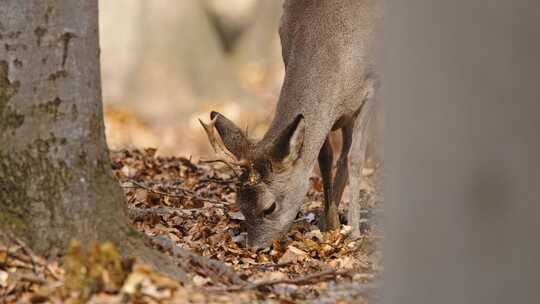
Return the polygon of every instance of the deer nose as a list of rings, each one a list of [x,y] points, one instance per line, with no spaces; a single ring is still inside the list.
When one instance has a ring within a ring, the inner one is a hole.
[[[269,251],[271,249],[269,245],[253,245],[255,246],[250,246],[253,251],[260,252],[264,252],[262,253]]]
[[[270,242],[266,242],[259,240],[255,239],[255,240],[249,238],[249,232],[248,235],[248,246],[253,250],[259,252],[263,252],[269,250],[271,246],[271,244]]]

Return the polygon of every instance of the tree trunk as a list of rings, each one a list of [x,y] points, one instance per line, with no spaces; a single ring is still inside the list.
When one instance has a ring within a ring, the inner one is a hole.
[[[279,75],[278,82],[282,81],[283,68],[280,44],[278,31],[283,8],[283,0],[259,0],[255,8],[251,25],[235,45],[232,53],[233,61],[241,77],[254,77],[265,78],[272,75]]]
[[[0,74],[0,229],[6,229],[26,240],[35,251],[46,256],[55,256],[62,253],[70,239],[75,238],[85,242],[93,240],[114,242],[122,251],[139,257],[172,273],[173,266],[159,254],[145,248],[137,233],[129,227],[124,211],[122,191],[111,173],[104,133],[101,98],[98,34],[98,9],[97,0],[28,1],[5,0],[0,7]]]
[[[248,100],[240,86],[234,72],[225,59],[223,48],[204,10],[202,1],[197,0],[184,0],[180,1],[145,1],[142,22],[146,22],[144,29],[140,35],[143,47],[139,56],[139,60],[127,85],[125,98],[135,106],[139,113],[156,123],[167,124],[178,123],[178,117],[185,116],[201,109],[203,105]],[[117,52],[116,56],[122,56],[122,52],[129,52],[129,49]]]
[[[540,303],[540,244],[538,236],[540,229],[540,189],[539,185],[540,153],[540,86],[540,42],[538,38],[540,26],[540,2],[536,0],[499,1],[495,0],[415,0],[411,1],[392,1],[386,13],[382,87],[385,99],[387,141],[385,149],[388,172],[385,199],[385,270],[384,303],[444,304],[511,303]]]
[[[126,98],[129,83],[142,56],[142,52],[144,45],[144,38],[141,34],[144,30],[146,24],[144,8],[144,0],[99,0],[100,37],[103,99],[106,104],[125,104],[129,102]]]
[[[257,0],[201,0],[212,24],[219,36],[222,44],[226,52],[229,53],[235,45],[238,39],[254,19],[253,17],[254,8],[257,3]]]

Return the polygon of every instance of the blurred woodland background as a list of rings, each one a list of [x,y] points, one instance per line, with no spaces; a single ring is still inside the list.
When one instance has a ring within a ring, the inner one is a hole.
[[[249,128],[250,136],[261,137],[270,122],[284,74],[278,32],[283,0],[193,0],[171,1],[143,0],[102,0],[100,4],[100,33],[103,93],[105,107],[105,121],[109,146],[112,150],[128,147],[156,147],[160,155],[207,156],[210,148],[205,135],[197,119],[208,120],[210,110],[220,111],[234,121]]]

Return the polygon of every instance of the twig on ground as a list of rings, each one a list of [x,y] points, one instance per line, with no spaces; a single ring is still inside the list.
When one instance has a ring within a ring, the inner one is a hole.
[[[35,255],[32,250],[28,247],[27,247],[25,243],[18,239],[16,237],[9,233],[5,233],[4,235],[10,240],[19,246],[23,251],[30,259],[30,262],[32,266],[32,270],[34,274],[37,274],[36,263]]]
[[[171,215],[172,214],[185,216],[189,216],[195,214],[199,214],[210,208],[192,208],[188,209],[165,207],[160,207],[158,208],[128,208],[128,216],[131,220],[135,221],[139,221],[144,220],[150,217],[157,216]],[[213,206],[211,207],[226,208],[222,204],[221,206]]]
[[[179,198],[183,198],[190,197],[195,200],[204,201],[215,204],[223,204],[223,202],[222,202],[208,198],[206,198],[202,197],[195,192],[191,190],[183,188],[175,188],[175,190],[179,190],[185,194],[179,194],[164,192],[156,190],[153,189],[141,183],[137,182],[133,180],[128,181],[130,182],[137,187],[145,190],[152,193],[164,196]],[[133,187],[127,186],[123,186],[123,188],[131,188]]]
[[[130,180],[131,183],[137,187],[145,190],[152,193],[164,196],[179,198],[184,198],[187,196],[184,194],[180,194],[164,192],[158,190],[152,189],[152,188],[141,183],[137,182],[133,180]],[[182,188],[176,188],[176,190],[179,190],[185,193],[189,190]]]
[[[225,264],[219,261],[210,259],[209,258],[198,255],[180,247],[171,240],[162,236],[153,236],[155,237],[147,236],[150,242],[157,245],[163,249],[169,251],[173,257],[190,261],[214,273],[214,279],[218,279],[221,277],[226,277],[231,284],[243,284],[247,283],[243,280]]]
[[[278,268],[287,267],[294,264],[291,262],[288,262],[284,263],[277,263],[273,264],[271,263],[267,264],[253,265],[252,268],[260,270],[263,270],[271,268]]]
[[[240,286],[234,286],[227,288],[213,291],[228,292],[236,292],[250,290],[259,289],[263,287],[270,287],[279,284],[304,285],[308,285],[317,283],[333,279],[339,276],[351,276],[351,272],[346,272],[331,270],[324,271],[318,272],[306,276],[292,279],[283,279],[264,281],[249,284],[245,284]]]
[[[30,263],[32,266],[32,270],[34,274],[38,274],[37,273],[36,265],[42,267],[49,273],[51,277],[58,281],[59,278],[48,263],[39,260],[35,254],[23,241],[8,233],[2,232],[0,230],[0,235],[2,235],[21,248],[26,256],[13,252],[6,248],[6,252],[8,256],[14,259],[21,261],[25,263]]]

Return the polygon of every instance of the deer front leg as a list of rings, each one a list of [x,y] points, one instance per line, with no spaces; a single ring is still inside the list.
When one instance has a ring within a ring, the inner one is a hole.
[[[324,212],[320,219],[320,227],[321,231],[326,231],[340,228],[340,225],[337,207],[332,202],[332,173],[333,155],[333,151],[329,141],[329,138],[327,137],[319,153],[318,158],[319,166],[323,182],[324,198]]]
[[[366,151],[368,140],[367,134],[372,112],[372,100],[367,101],[368,102],[362,110],[355,122],[353,132],[351,150],[348,157],[349,163],[349,189],[350,197],[348,215],[348,222],[352,229],[352,237],[360,237],[360,212],[361,206],[360,197],[360,191],[362,176],[362,171],[366,155]]]

